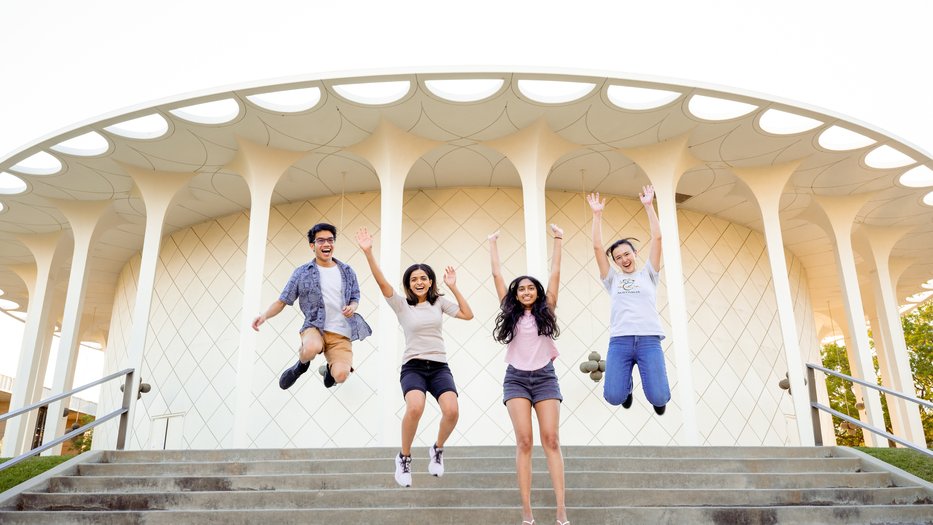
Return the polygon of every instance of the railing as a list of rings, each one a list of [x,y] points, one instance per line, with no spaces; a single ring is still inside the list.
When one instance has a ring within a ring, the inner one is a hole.
[[[53,402],[70,397],[79,392],[119,377],[126,376],[124,387],[124,399],[121,407],[106,415],[100,417],[56,439],[24,453],[1,464],[0,471],[13,466],[28,458],[72,439],[97,426],[118,416],[120,417],[116,448],[121,451],[125,445],[126,431],[128,427],[129,406],[131,399],[130,395],[133,379],[134,369],[128,368],[67,392],[62,393],[6,414],[0,415],[0,422],[29,412],[47,405]],[[54,420],[54,414],[49,414],[50,419]],[[8,440],[14,436],[7,436]]]
[[[872,432],[894,442],[933,458],[933,451],[923,448],[876,427],[865,423],[857,419],[837,411],[818,402],[815,377],[815,370],[847,380],[857,384],[883,392],[928,408],[933,410],[933,403],[904,394],[860,379],[845,375],[818,365],[808,363],[807,368],[811,413],[814,431],[815,445],[823,445],[819,417],[820,410],[828,413],[851,424]]]

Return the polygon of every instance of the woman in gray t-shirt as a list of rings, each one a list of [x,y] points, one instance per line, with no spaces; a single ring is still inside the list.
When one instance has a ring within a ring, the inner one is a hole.
[[[653,205],[654,188],[648,184],[638,196],[648,215],[651,237],[648,242],[649,256],[644,268],[638,269],[637,252],[632,242],[635,238],[625,238],[616,241],[604,251],[601,228],[602,212],[605,206],[605,199],[600,199],[598,192],[588,195],[587,200],[593,212],[593,246],[600,277],[611,299],[609,348],[606,359],[604,398],[611,404],[629,408],[632,403],[632,368],[637,364],[646,397],[658,415],[662,415],[671,396],[661,344],[664,335],[656,305],[656,294],[662,251],[659,221]],[[619,269],[611,268],[608,260],[612,260]]]
[[[395,458],[395,480],[400,486],[411,487],[411,448],[425,405],[427,392],[435,397],[442,414],[435,444],[430,447],[428,470],[433,476],[442,476],[444,472],[443,445],[455,427],[459,416],[458,393],[448,364],[442,332],[443,314],[468,321],[474,317],[471,308],[457,287],[455,269],[448,265],[443,280],[456,299],[455,303],[441,296],[437,289],[435,274],[432,268],[425,264],[413,264],[404,272],[403,283],[405,298],[397,294],[382,272],[372,252],[372,237],[364,227],[357,232],[358,243],[365,255],[375,280],[386,300],[397,316],[405,337],[405,348],[400,378],[406,409],[402,422],[402,444],[400,453]]]

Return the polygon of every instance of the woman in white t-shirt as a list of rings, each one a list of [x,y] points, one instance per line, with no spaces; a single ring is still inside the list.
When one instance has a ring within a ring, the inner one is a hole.
[[[646,397],[658,415],[663,415],[671,396],[661,344],[664,335],[656,305],[656,294],[662,252],[661,235],[658,217],[653,207],[654,187],[648,184],[638,196],[648,215],[651,237],[648,242],[649,256],[644,267],[639,270],[636,258],[637,252],[632,242],[635,238],[625,238],[616,241],[604,251],[601,228],[602,213],[605,206],[605,199],[601,200],[598,193],[588,195],[587,199],[593,213],[592,237],[594,251],[600,278],[609,294],[611,302],[610,325],[610,338],[604,378],[604,398],[611,404],[629,408],[632,403],[632,368],[637,364]],[[611,268],[607,258],[615,263],[619,270]]]
[[[456,304],[441,296],[437,289],[434,270],[426,264],[413,264],[403,274],[404,297],[398,295],[383,274],[372,252],[372,237],[364,227],[357,232],[357,241],[365,255],[373,276],[386,300],[397,316],[404,333],[406,343],[400,377],[402,391],[406,404],[406,411],[402,421],[402,447],[395,459],[395,479],[400,486],[411,487],[411,448],[426,401],[426,393],[431,393],[435,398],[442,413],[436,442],[429,449],[428,473],[438,477],[444,474],[443,447],[458,421],[459,413],[457,390],[448,364],[442,332],[442,314],[469,321],[473,316],[472,310],[456,285],[455,268],[447,266],[443,280],[456,299]]]

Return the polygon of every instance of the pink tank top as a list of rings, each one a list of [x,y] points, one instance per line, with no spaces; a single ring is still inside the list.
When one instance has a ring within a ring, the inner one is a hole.
[[[557,358],[559,354],[553,339],[549,337],[538,334],[537,326],[534,316],[529,312],[525,312],[517,321],[513,333],[513,337],[507,347],[505,361],[517,369],[528,371],[538,370]]]

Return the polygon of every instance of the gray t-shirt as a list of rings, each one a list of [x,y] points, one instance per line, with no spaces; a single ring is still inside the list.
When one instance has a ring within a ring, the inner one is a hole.
[[[610,326],[610,337],[636,335],[656,335],[665,338],[657,310],[656,295],[659,274],[651,265],[650,260],[641,269],[629,275],[612,268],[603,283],[610,296],[611,303]]]
[[[409,305],[404,297],[396,293],[385,299],[396,314],[405,336],[405,349],[402,360],[403,364],[408,361],[415,358],[446,363],[447,359],[442,332],[442,314],[456,316],[460,309],[458,304],[441,297],[437,299],[433,305],[426,301],[419,303],[414,306]]]

